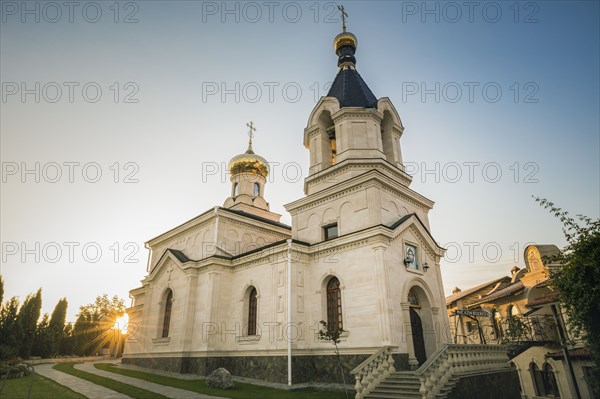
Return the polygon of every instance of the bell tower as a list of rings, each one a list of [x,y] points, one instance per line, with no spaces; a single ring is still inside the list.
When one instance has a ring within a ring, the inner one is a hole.
[[[434,203],[409,188],[412,178],[405,172],[400,143],[404,128],[399,115],[389,98],[385,97],[377,99],[357,70],[356,51],[359,40],[353,33],[346,31],[345,12],[340,8],[343,18],[342,32],[335,36],[333,45],[337,60],[337,74],[327,95],[321,98],[310,114],[304,133],[304,145],[309,151],[309,173],[304,182],[305,197],[285,206],[292,216],[293,238],[312,243],[325,241],[330,235],[327,230],[333,227],[338,235],[343,235],[380,225],[391,226],[404,216],[414,213],[429,230],[428,213]]]
[[[333,47],[338,58],[338,72],[327,96],[322,97],[312,112],[304,132],[304,145],[310,152],[310,164],[309,175],[305,187],[305,193],[310,194],[319,191],[328,185],[315,184],[314,180],[321,180],[323,176],[333,174],[340,176],[340,169],[358,161],[364,164],[372,163],[380,165],[391,173],[401,176],[402,183],[408,185],[411,179],[404,171],[399,140],[404,130],[401,120],[396,110],[388,98],[377,99],[356,69],[356,52],[358,41],[355,35],[347,31],[344,22],[343,31],[334,38]]]

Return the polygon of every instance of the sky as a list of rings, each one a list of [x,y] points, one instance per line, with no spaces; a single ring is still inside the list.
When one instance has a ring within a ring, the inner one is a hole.
[[[0,124],[2,176],[1,189],[1,272],[5,282],[5,299],[43,290],[43,312],[50,312],[62,296],[69,301],[68,320],[74,321],[78,308],[104,293],[122,297],[129,306],[128,291],[139,286],[146,273],[146,241],[224,202],[231,190],[225,166],[231,157],[246,150],[248,121],[257,126],[253,149],[272,164],[265,195],[273,211],[283,215],[282,222],[291,223],[283,205],[303,196],[303,181],[308,171],[308,152],[303,145],[303,134],[310,112],[338,72],[332,43],[342,26],[335,2],[90,1],[56,2],[2,0],[0,34]],[[456,286],[464,288],[508,274],[513,265],[523,266],[523,250],[529,243],[565,245],[560,223],[534,201],[533,196],[547,198],[568,211],[596,218],[600,215],[600,110],[599,3],[595,1],[468,2],[346,1],[348,30],[358,36],[357,69],[377,98],[390,97],[406,127],[400,142],[406,169],[413,177],[411,188],[436,202],[430,216],[432,236],[448,251],[441,264],[446,295]]]

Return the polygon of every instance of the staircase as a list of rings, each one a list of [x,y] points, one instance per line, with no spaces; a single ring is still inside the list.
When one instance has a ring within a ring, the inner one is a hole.
[[[355,399],[441,399],[447,396],[462,376],[473,375],[506,370],[509,366],[505,348],[501,345],[468,345],[446,344],[429,358],[418,370],[397,372],[393,365],[392,351],[395,347],[384,347],[367,359],[352,371],[356,381],[355,389],[356,393]]]
[[[384,380],[379,384],[368,394],[363,397],[366,399],[395,399],[399,398],[406,399],[421,399],[422,397],[419,391],[420,391],[421,384],[419,379],[414,372],[409,371],[393,372]]]

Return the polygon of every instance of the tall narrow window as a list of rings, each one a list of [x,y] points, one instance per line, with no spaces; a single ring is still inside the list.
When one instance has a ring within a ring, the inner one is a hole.
[[[260,187],[259,183],[254,183],[253,188],[253,195],[255,196],[259,196],[260,194]]]
[[[542,375],[539,369],[536,364],[532,362],[531,364],[530,362],[530,372],[533,383],[535,390],[536,396],[545,396],[545,393],[543,380]]]
[[[169,289],[165,301],[164,307],[163,324],[162,333],[162,337],[165,338],[169,336],[169,332],[171,315],[172,310],[173,292]]]
[[[556,397],[554,398],[560,397],[556,379],[553,370],[552,366],[548,363],[546,363],[543,368],[542,376],[544,387],[545,392],[545,396],[550,397]]]
[[[337,331],[342,329],[342,305],[340,283],[337,277],[332,277],[327,284],[327,318],[328,328],[332,331]]]
[[[237,196],[239,191],[239,187],[237,182],[236,181],[233,185],[232,190],[232,197],[236,197]]]
[[[250,292],[249,296],[248,309],[248,336],[255,336],[257,329],[257,290],[253,287]]]

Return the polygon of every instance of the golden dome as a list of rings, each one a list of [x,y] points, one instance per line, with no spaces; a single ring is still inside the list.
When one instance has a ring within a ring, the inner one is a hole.
[[[254,153],[252,149],[252,142],[250,141],[248,149],[245,153],[234,156],[229,163],[229,171],[232,176],[241,173],[253,173],[266,178],[269,172],[269,166],[267,161],[262,157]]]
[[[337,55],[338,50],[341,46],[348,45],[349,45],[355,48],[357,47],[357,39],[355,35],[349,32],[344,31],[336,36],[334,39],[334,49]]]

